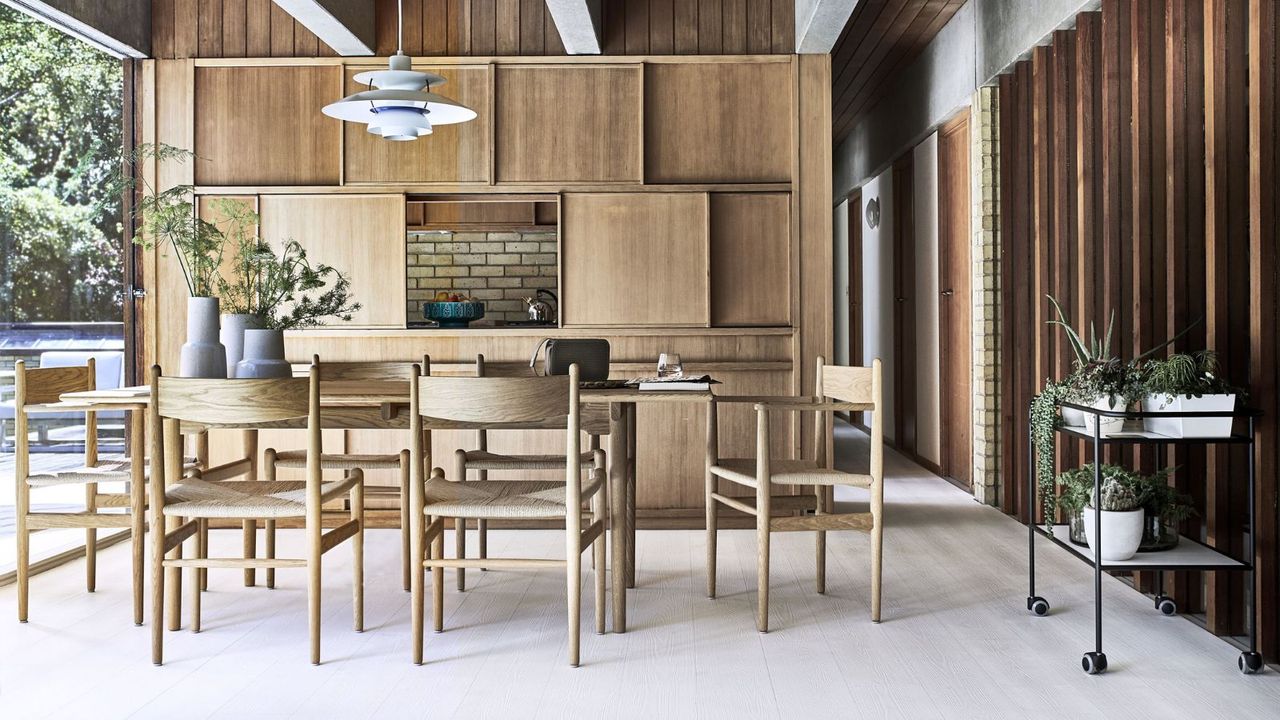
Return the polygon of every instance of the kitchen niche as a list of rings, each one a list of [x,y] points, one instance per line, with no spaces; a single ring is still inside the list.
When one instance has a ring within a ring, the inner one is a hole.
[[[462,298],[484,303],[484,318],[470,323],[474,328],[557,324],[559,307],[559,198],[555,196],[408,196],[406,207],[406,259],[407,325],[413,327],[435,327],[423,317],[423,302]],[[550,320],[540,323],[531,322],[527,297],[548,302],[552,309]]]

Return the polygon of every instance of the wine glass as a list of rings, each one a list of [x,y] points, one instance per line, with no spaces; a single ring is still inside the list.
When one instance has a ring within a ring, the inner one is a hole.
[[[658,363],[657,372],[659,378],[678,377],[683,375],[683,370],[679,354],[671,353],[661,353]]]

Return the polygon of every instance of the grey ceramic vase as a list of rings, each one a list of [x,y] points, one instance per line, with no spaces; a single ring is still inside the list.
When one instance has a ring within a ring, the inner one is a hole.
[[[284,349],[283,331],[270,329],[246,329],[244,333],[244,355],[237,365],[235,377],[239,379],[252,378],[285,378],[292,377],[292,368],[285,358]]]
[[[189,297],[188,301],[187,322],[187,341],[182,346],[180,352],[180,376],[199,378],[227,378],[227,364],[225,348],[219,341],[219,299],[215,297]]]
[[[254,315],[246,314],[223,314],[221,318],[220,340],[225,349],[227,368],[228,372],[227,377],[232,378],[236,377],[237,364],[243,357],[245,329],[258,328],[257,319]]]

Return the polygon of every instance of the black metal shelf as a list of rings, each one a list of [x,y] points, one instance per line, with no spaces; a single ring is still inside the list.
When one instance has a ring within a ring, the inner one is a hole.
[[[1248,444],[1252,441],[1247,435],[1238,434],[1222,437],[1174,437],[1148,431],[1124,431],[1097,437],[1096,441],[1103,445],[1114,444],[1154,444],[1201,445],[1226,444]],[[1095,434],[1088,431],[1085,426],[1062,426],[1057,429],[1058,433],[1090,442],[1095,442]]]
[[[1176,547],[1166,550],[1137,553],[1131,560],[1116,562],[1103,561],[1102,569],[1109,572],[1164,571],[1243,571],[1252,569],[1249,563],[1234,558],[1184,534]],[[1086,546],[1077,545],[1069,540],[1069,526],[1055,524],[1052,535],[1040,526],[1036,526],[1037,533],[1059,546],[1069,550],[1091,568],[1094,564],[1093,552]]]

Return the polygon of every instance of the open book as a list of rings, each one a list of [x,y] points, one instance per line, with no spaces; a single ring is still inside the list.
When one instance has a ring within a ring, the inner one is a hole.
[[[628,382],[642,391],[686,391],[703,392],[708,391],[713,384],[719,383],[709,375],[682,375],[678,376],[637,378]]]

